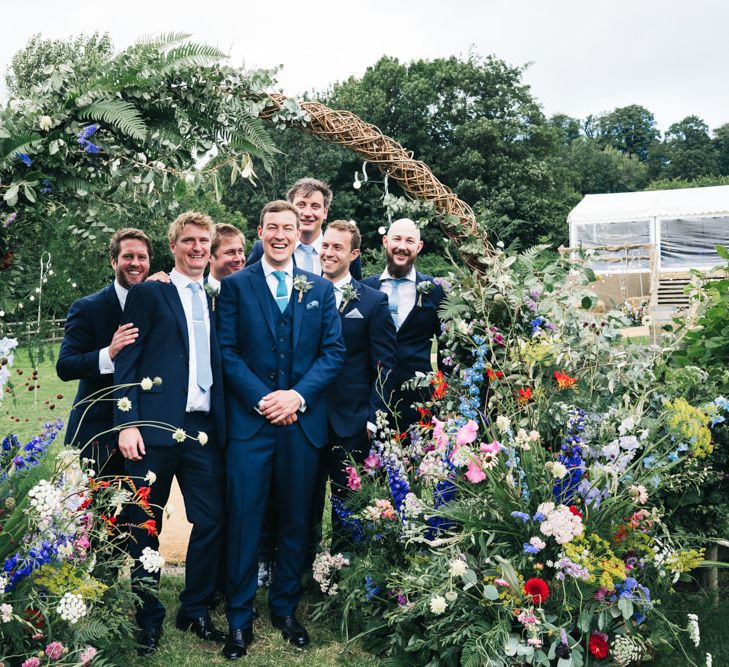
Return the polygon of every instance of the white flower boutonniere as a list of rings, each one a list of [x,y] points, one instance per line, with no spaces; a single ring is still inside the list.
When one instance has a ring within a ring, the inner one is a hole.
[[[302,274],[295,277],[293,281],[293,288],[299,292],[298,302],[301,303],[304,295],[307,292],[313,287],[313,282],[308,281],[305,275]]]
[[[422,301],[423,295],[427,295],[432,291],[435,286],[433,282],[428,280],[429,281],[423,281],[417,284],[416,290],[419,295],[418,302],[418,306],[422,307]]]
[[[351,282],[341,288],[342,299],[339,308],[339,312],[342,313],[348,304],[359,299],[359,293],[357,289],[355,289]]]
[[[212,310],[215,311],[216,307],[217,298],[219,294],[220,290],[208,282],[209,283],[205,283],[204,287],[206,294],[210,297]]]

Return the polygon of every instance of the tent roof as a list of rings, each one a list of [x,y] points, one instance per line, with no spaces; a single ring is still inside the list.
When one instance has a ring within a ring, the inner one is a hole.
[[[664,218],[693,217],[712,217],[729,215],[729,185],[722,186],[605,194],[586,195],[583,199],[570,213],[567,220],[569,224],[580,223],[615,222],[644,220],[655,217]]]

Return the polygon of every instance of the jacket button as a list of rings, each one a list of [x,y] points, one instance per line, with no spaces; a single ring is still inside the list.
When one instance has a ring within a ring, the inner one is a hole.
[[[269,377],[270,377],[271,380],[275,380],[276,378],[276,373],[274,372],[272,372]]]
[[[271,347],[271,351],[274,352],[276,351],[276,346],[274,345],[272,346]]]

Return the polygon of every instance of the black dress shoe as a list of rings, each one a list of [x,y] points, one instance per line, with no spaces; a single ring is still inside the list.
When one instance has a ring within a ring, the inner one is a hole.
[[[236,660],[246,655],[248,646],[253,642],[253,633],[251,628],[245,629],[231,629],[222,650],[223,656],[229,660]]]
[[[271,624],[276,628],[280,630],[284,639],[293,645],[298,648],[303,648],[309,644],[309,637],[307,632],[300,623],[296,620],[295,616],[281,616],[271,615]]]
[[[225,633],[215,628],[209,616],[202,616],[197,618],[193,618],[178,614],[176,620],[176,627],[181,630],[190,630],[203,640],[210,641],[214,641],[222,643],[226,641],[226,637]]]
[[[162,634],[162,626],[144,629],[143,629],[139,637],[137,652],[141,657],[149,657],[157,650]]]

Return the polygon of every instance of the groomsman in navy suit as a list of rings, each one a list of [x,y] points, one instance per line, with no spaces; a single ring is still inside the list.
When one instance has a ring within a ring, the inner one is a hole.
[[[322,276],[321,253],[321,248],[323,236],[322,227],[327,218],[328,213],[333,197],[332,191],[326,183],[313,178],[303,178],[295,182],[286,195],[288,201],[292,203],[299,213],[300,225],[300,238],[296,246],[293,257],[295,265],[304,270]],[[264,253],[260,240],[255,242],[247,259],[247,266],[259,262]],[[352,264],[350,273],[357,279],[361,279],[361,261],[358,256]]]
[[[444,295],[442,287],[434,282],[433,277],[422,274],[415,269],[416,260],[423,247],[418,227],[411,219],[403,218],[393,222],[383,240],[387,258],[387,267],[379,277],[374,276],[364,279],[363,283],[380,291],[387,295],[391,315],[397,330],[395,389],[395,399],[402,429],[419,420],[418,412],[411,406],[415,402],[422,402],[426,397],[424,392],[416,390],[402,390],[402,383],[412,378],[419,371],[426,373],[432,370],[431,357],[432,339],[441,333],[438,309]]]
[[[385,411],[393,384],[395,360],[396,329],[388,308],[387,296],[353,279],[349,271],[350,264],[360,255],[361,235],[355,223],[338,219],[328,225],[322,242],[322,266],[325,277],[333,283],[346,349],[345,363],[329,390],[329,442],[323,453],[317,492],[316,521],[321,521],[323,512],[327,479],[331,479],[331,496],[344,500],[347,493],[347,476],[345,469],[352,458],[358,464],[362,464],[370,449],[370,440],[376,432],[376,412]],[[332,553],[343,548],[346,536],[336,513],[332,511]]]
[[[64,335],[56,366],[57,373],[62,381],[80,380],[72,411],[69,416],[65,437],[65,444],[81,447],[81,457],[93,459],[95,471],[103,475],[124,475],[124,461],[117,448],[117,432],[111,431],[114,421],[112,401],[85,402],[92,394],[97,396],[112,387],[115,359],[122,349],[134,342],[137,336],[137,329],[132,322],[120,325],[123,310],[130,287],[143,282],[149,273],[151,256],[151,241],[143,231],[135,228],[123,228],[114,232],[109,245],[110,259],[114,274],[113,283],[95,293],[73,302],[66,319]]]
[[[171,223],[167,236],[176,262],[168,283],[148,281],[130,290],[124,313],[124,321],[135,322],[139,338],[118,355],[114,377],[115,384],[138,383],[145,378],[163,380],[143,390],[138,384],[117,393],[129,401],[116,402],[115,421],[119,429],[119,448],[126,461],[126,473],[140,481],[150,470],[156,477],[148,498],[156,525],[148,531],[140,528],[149,517],[139,507],[131,506],[127,519],[139,528],[133,530],[129,551],[135,562],[131,580],[141,598],[136,617],[141,630],[139,654],[148,656],[158,648],[165,611],[155,592],[139,588],[139,578],[152,577],[159,581],[159,572],[152,575],[145,571],[139,559],[146,547],[156,550],[162,521],[162,508],[167,503],[173,476],[177,477],[182,492],[188,519],[193,525],[186,558],[186,575],[175,625],[207,640],[224,641],[226,635],[213,627],[206,604],[214,590],[223,533],[224,509],[223,449],[225,442],[225,424],[222,369],[216,330],[216,314],[203,288],[203,273],[209,262],[213,222],[207,215],[187,211]],[[155,427],[148,422],[166,423],[171,429]]]
[[[253,604],[257,587],[257,560],[265,509],[270,495],[274,500],[277,525],[274,579],[268,594],[272,625],[281,630],[285,639],[300,648],[308,644],[310,637],[294,616],[300,596],[300,579],[305,565],[309,524],[320,450],[327,442],[327,390],[345,360],[340,319],[331,282],[293,266],[292,256],[299,236],[299,216],[296,208],[287,201],[273,201],[262,209],[258,231],[264,252],[262,260],[223,280],[219,299],[220,339],[227,393],[228,439],[226,454],[227,504],[230,519],[227,537],[227,615],[230,631],[222,653],[229,659],[242,658],[252,640]]]
[[[223,223],[216,223],[211,247],[210,270],[205,282],[216,291],[220,291],[220,285],[223,278],[244,268],[246,264],[245,247],[245,238],[243,232],[231,224]]]

